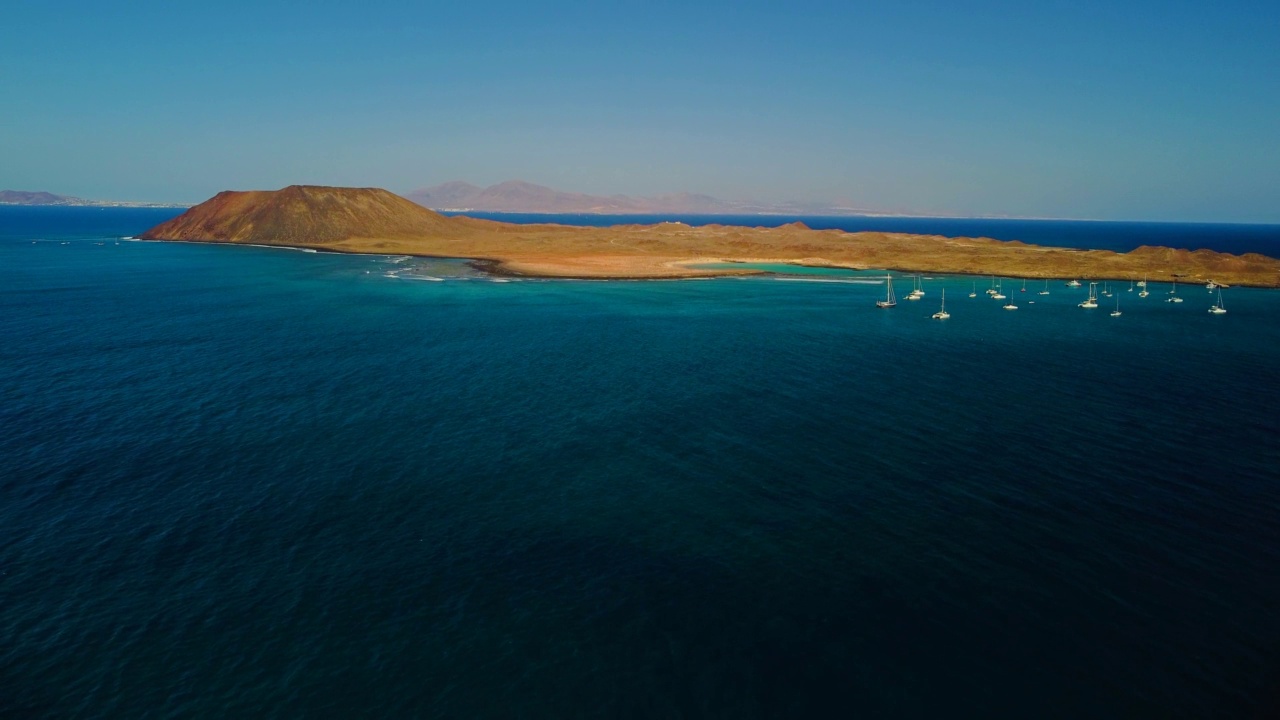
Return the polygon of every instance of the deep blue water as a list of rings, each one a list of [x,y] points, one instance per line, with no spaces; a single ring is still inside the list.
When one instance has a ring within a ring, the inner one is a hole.
[[[1280,707],[1280,420],[1277,416],[1280,292],[1232,287],[1223,297],[1230,313],[1212,317],[1203,288],[1182,288],[1180,306],[1120,291],[1123,317],[1076,308],[1084,292],[1053,283],[1048,297],[1013,291],[1019,311],[968,294],[968,278],[929,280],[925,300],[877,311],[881,285],[760,278],[660,282],[488,281],[460,264],[218,246],[121,242],[176,210],[0,210],[0,717],[812,717],[1263,717]],[[944,287],[951,321],[929,320]]]
[[[1087,221],[1069,220],[1031,220],[976,218],[762,216],[756,215],[614,215],[568,214],[465,213],[470,216],[514,222],[549,222],[592,226],[679,221],[696,226],[714,224],[773,227],[799,220],[816,229],[839,229],[851,232],[876,231],[943,235],[951,237],[987,237],[1008,241],[1017,240],[1034,244],[1063,247],[1103,249],[1126,252],[1146,244],[1194,250],[1203,248],[1236,254],[1253,252],[1280,258],[1280,225]]]

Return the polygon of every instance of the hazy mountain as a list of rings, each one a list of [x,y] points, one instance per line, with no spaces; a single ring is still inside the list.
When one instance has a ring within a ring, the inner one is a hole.
[[[90,204],[81,198],[58,195],[43,191],[28,191],[0,190],[0,204],[11,205],[84,205]]]
[[[88,200],[72,196],[59,195],[43,191],[28,191],[0,190],[0,205],[45,206],[78,206],[101,207],[186,207],[188,204],[174,203],[161,203],[120,201]]]
[[[690,214],[864,214],[869,211],[853,208],[799,203],[765,204],[728,201],[702,194],[681,192],[648,197],[632,197],[624,195],[603,196],[566,192],[522,181],[509,181],[482,188],[463,181],[454,181],[405,193],[405,197],[423,206],[438,210],[534,213],[651,214],[661,213]]]

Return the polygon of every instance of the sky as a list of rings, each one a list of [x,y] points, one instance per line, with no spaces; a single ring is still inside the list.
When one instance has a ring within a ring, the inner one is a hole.
[[[95,199],[197,202],[225,189],[271,189],[297,183],[384,187],[399,193],[455,179],[484,185],[516,178],[578,193],[642,195],[688,190],[736,200],[837,202],[889,212],[1183,221],[1280,222],[1280,2],[1093,2],[680,2],[328,2],[116,3],[18,0],[7,4],[0,27],[0,189],[41,190]]]

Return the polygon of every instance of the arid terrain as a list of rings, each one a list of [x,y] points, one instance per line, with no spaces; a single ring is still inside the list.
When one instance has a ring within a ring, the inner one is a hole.
[[[484,261],[495,272],[530,276],[596,278],[659,278],[751,273],[753,269],[700,269],[690,266],[717,261],[759,262],[1014,277],[1168,281],[1172,279],[1268,287],[1280,287],[1280,260],[1256,254],[1236,255],[1145,246],[1127,253],[1046,247],[989,239],[811,229],[799,223],[772,228],[713,225],[693,227],[678,222],[593,228],[547,224],[525,225],[441,215],[382,189],[292,186],[276,191],[225,192],[142,234],[142,239],[277,245],[342,252],[471,258]]]

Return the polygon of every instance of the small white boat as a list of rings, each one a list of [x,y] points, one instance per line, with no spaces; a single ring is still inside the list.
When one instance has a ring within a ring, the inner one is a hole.
[[[942,291],[942,301],[940,310],[932,315],[932,319],[944,320],[949,318],[950,314],[945,309],[945,287]]]
[[[1134,290],[1134,285],[1133,281],[1131,281],[1130,286],[1127,291],[1128,292],[1133,292]]]
[[[924,288],[920,286],[920,275],[915,275],[915,287],[905,299],[912,300],[918,300],[924,298]]]
[[[1081,283],[1077,280],[1074,279],[1065,284],[1069,287],[1082,287]]]
[[[1021,288],[1020,292],[1024,293],[1027,292],[1026,287],[1026,279],[1024,279],[1022,288]]]
[[[1109,283],[1104,283],[1103,290],[1103,295],[1106,297],[1111,297],[1112,293],[1109,287]]]
[[[1143,280],[1136,282],[1136,286],[1140,288],[1146,288],[1147,286],[1147,280],[1144,278]]]
[[[1098,308],[1097,300],[1096,289],[1097,282],[1090,282],[1089,297],[1083,302],[1078,304],[1079,307],[1089,309]]]
[[[1218,294],[1218,302],[1207,311],[1212,314],[1227,314],[1222,299],[1221,287],[1217,286]]]
[[[1184,300],[1176,295],[1176,280],[1174,278],[1172,288],[1169,293],[1170,297],[1166,299],[1166,302],[1171,303],[1182,303]]]
[[[973,288],[970,294],[969,295],[970,298],[975,298],[976,296],[976,281],[974,281],[973,284]]]
[[[1122,314],[1119,308],[1119,297],[1116,297],[1116,305],[1115,309],[1110,313],[1110,317],[1120,317]]]
[[[995,276],[992,276],[992,287],[986,290],[986,294],[990,296],[994,296],[998,291],[996,287],[996,280]]]
[[[998,283],[996,289],[991,295],[992,299],[1002,300],[1007,298],[1001,291],[1001,287],[1002,283]]]
[[[1041,295],[1049,295],[1050,293],[1048,287],[1048,279],[1045,279],[1044,289],[1037,294]]]
[[[876,306],[880,308],[892,308],[896,306],[896,299],[894,295],[892,284],[892,276],[887,274],[886,277],[886,283],[887,287],[885,300],[880,301],[876,301]]]

